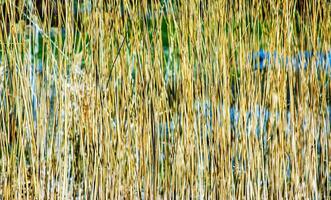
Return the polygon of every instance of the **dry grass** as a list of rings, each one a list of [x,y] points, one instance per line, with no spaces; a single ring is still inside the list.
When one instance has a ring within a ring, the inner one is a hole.
[[[34,11],[26,18],[33,24],[16,23],[11,19],[10,34],[1,33],[0,104],[0,199],[66,199],[70,198],[89,199],[151,198],[252,199],[300,198],[321,199],[331,198],[331,146],[330,70],[317,70],[316,56],[312,56],[306,68],[295,69],[292,63],[272,62],[268,69],[254,70],[254,63],[247,60],[251,53],[263,48],[284,58],[293,56],[304,50],[312,52],[331,52],[331,4],[325,0],[305,5],[311,16],[303,15],[296,11],[295,1],[290,2],[271,0],[267,6],[256,1],[241,1],[234,3],[225,0],[205,1],[157,1],[151,4],[146,1],[125,1],[109,1],[107,8],[100,2],[89,10],[82,6],[80,29],[75,22],[73,14],[68,12],[60,19],[65,31],[51,27],[48,19],[41,20]],[[68,9],[73,7],[72,2],[64,6]]]

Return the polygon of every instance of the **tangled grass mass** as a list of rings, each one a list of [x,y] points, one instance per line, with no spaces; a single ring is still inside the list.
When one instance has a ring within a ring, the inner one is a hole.
[[[311,1],[201,0],[67,0],[1,0],[0,20],[0,199],[331,199],[331,2],[327,0]]]

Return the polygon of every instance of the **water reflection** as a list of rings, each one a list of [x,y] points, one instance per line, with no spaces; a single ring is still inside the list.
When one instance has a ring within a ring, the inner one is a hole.
[[[302,68],[306,70],[309,63],[313,64],[317,69],[322,69],[327,70],[331,69],[331,50],[326,52],[303,51],[293,55],[284,55],[276,52],[276,51],[272,52],[266,51],[262,49],[252,53],[248,55],[248,61],[252,63],[254,70],[261,70],[274,67],[283,66],[287,67],[291,66],[297,70]]]

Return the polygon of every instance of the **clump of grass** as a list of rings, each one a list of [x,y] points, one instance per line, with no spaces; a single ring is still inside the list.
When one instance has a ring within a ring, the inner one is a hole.
[[[9,18],[10,31],[1,31],[0,103],[0,199],[101,198],[209,198],[213,199],[240,198],[258,199],[267,198],[329,198],[331,194],[330,135],[330,71],[318,69],[318,55],[324,55],[323,66],[331,61],[330,48],[330,3],[323,1],[313,4],[307,1],[303,3],[272,1],[265,3],[241,1],[235,2],[221,0],[209,1],[194,0],[183,2],[174,0],[160,1],[96,1],[80,0],[62,4],[57,1],[58,27],[51,27],[52,16],[44,14],[42,18],[32,6],[18,24],[14,17]],[[305,50],[313,53],[305,68],[286,61]],[[277,53],[277,60],[270,62],[258,55],[254,62],[249,57],[261,49]],[[6,0],[3,4],[9,13],[14,12],[15,7]],[[1,28],[8,26],[1,23]],[[305,15],[309,11],[312,15]]]

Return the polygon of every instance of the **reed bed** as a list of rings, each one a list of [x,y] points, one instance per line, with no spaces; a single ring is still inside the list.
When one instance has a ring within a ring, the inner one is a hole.
[[[241,0],[236,2],[221,0],[208,1],[192,0],[178,1],[174,0],[154,1],[121,0],[107,1],[67,1],[66,5],[57,1],[57,27],[51,27],[52,16],[38,13],[30,0],[25,1],[26,5],[25,14],[15,19],[16,7],[13,2],[5,0],[2,4],[8,9],[2,12],[1,19],[10,16],[8,22],[1,20],[0,113],[0,199],[185,199],[279,199],[326,199],[331,198],[331,109],[330,105],[331,33],[331,5],[329,1],[281,1],[271,0],[266,2]],[[305,51],[310,52],[310,57],[301,62],[289,62],[283,61]],[[270,54],[262,52],[276,52],[280,59],[276,62],[270,62]]]

